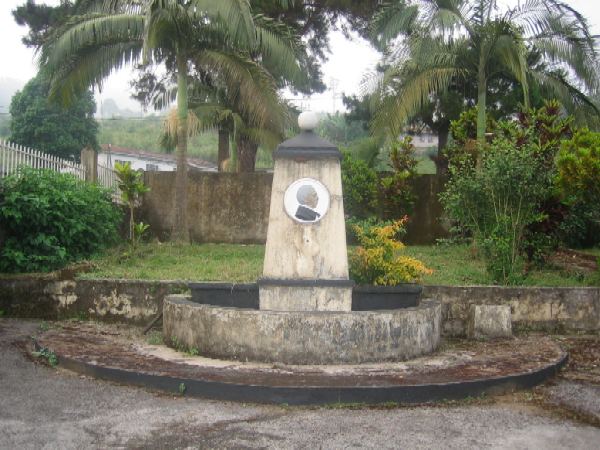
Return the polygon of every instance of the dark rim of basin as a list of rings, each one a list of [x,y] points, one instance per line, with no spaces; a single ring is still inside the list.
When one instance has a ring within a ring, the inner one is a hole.
[[[191,290],[215,290],[232,291],[247,290],[249,291],[258,290],[258,283],[239,283],[217,282],[198,282],[196,283],[189,283],[188,285]]]
[[[415,307],[419,305],[422,291],[422,286],[414,284],[404,284],[395,286],[354,286],[352,293],[352,311],[394,310],[404,308]],[[192,295],[191,300],[196,303],[222,307],[253,309],[259,309],[259,287],[257,283],[245,283],[241,284],[227,283],[189,283]]]
[[[368,293],[395,293],[400,292],[407,293],[422,294],[423,286],[418,284],[412,283],[405,283],[402,284],[391,286],[361,285],[357,285],[353,288],[353,292]]]

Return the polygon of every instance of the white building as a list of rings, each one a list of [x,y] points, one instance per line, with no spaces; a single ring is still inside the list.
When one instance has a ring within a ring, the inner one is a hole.
[[[438,143],[438,136],[432,132],[424,131],[417,134],[410,134],[412,138],[412,142],[414,146],[416,151],[423,151],[433,147],[437,149]],[[409,134],[403,134],[399,137],[402,139]]]
[[[124,163],[129,162],[134,170],[153,171],[172,171],[176,170],[176,159],[175,154],[152,153],[140,150],[125,148],[108,144],[101,144],[101,150],[98,154],[98,163],[103,166],[113,168],[116,162]],[[190,169],[205,171],[217,171],[216,164],[198,158],[188,157],[187,160]]]

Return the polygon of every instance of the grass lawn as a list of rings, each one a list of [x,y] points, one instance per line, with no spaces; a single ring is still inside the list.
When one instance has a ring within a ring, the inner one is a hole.
[[[215,244],[193,245],[186,245],[166,243],[160,244],[154,243],[141,245],[131,256],[128,247],[112,249],[103,256],[93,260],[94,269],[90,272],[80,275],[81,278],[107,278],[130,279],[218,281],[230,281],[234,282],[255,281],[262,272],[264,252],[264,245],[223,245]]]
[[[193,245],[160,244],[154,243],[140,246],[134,255],[129,255],[126,248],[114,249],[103,256],[92,261],[94,267],[92,271],[79,275],[83,278],[104,278],[211,281],[252,282],[261,276],[264,253],[264,245],[237,245],[215,244]],[[440,246],[414,246],[406,247],[407,254],[421,260],[435,272],[423,279],[423,284],[468,285],[487,285],[492,283],[485,271],[483,262],[472,248],[466,245],[442,245]],[[554,268],[532,271],[524,281],[523,285],[550,286],[580,286],[593,285],[598,276],[567,272]]]

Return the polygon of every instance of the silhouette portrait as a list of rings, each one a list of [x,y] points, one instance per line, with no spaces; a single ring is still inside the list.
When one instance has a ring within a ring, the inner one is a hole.
[[[319,198],[317,192],[314,187],[309,184],[304,184],[297,190],[296,198],[299,204],[298,208],[295,214],[296,218],[303,221],[316,221],[321,215],[314,210],[318,206]]]

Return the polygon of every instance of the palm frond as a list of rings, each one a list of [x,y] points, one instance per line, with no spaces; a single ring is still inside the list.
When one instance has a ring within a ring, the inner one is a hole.
[[[419,110],[429,100],[432,93],[445,91],[454,78],[462,76],[463,72],[459,68],[441,66],[424,68],[416,67],[410,72],[403,71],[401,80],[396,87],[389,78],[384,78],[379,90],[374,97],[377,106],[376,111],[371,127],[375,133],[381,134],[387,132],[393,136],[397,136],[401,131],[407,120]]]
[[[103,80],[115,70],[139,60],[142,53],[141,43],[137,42],[131,43],[121,43],[103,46],[99,48],[90,47],[81,50],[77,55],[73,55],[69,61],[51,72],[50,98],[59,100],[68,105],[82,92],[95,85],[101,89]]]
[[[199,54],[195,61],[198,66],[206,70],[215,72],[218,78],[226,86],[228,101],[232,104],[238,105],[240,113],[247,121],[257,127],[271,127],[283,129],[288,116],[288,112],[280,100],[275,82],[272,76],[257,63],[239,54],[229,54],[208,50]]]
[[[66,62],[76,58],[77,54],[88,48],[134,42],[142,43],[144,28],[144,16],[125,14],[117,15],[94,15],[83,18],[76,23],[72,24],[58,37],[42,49],[40,63],[53,72]]]

